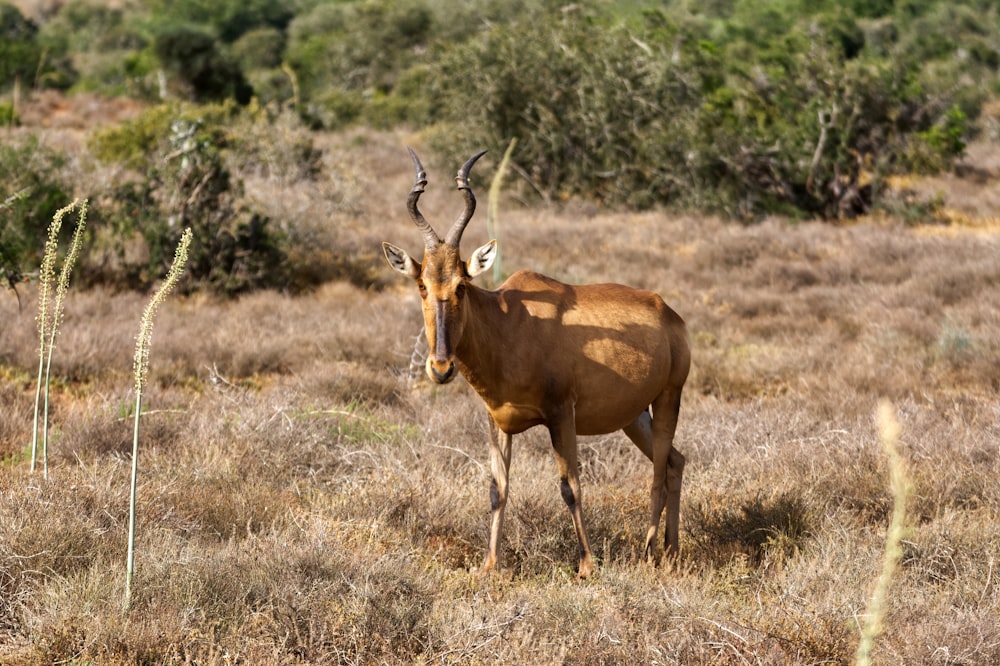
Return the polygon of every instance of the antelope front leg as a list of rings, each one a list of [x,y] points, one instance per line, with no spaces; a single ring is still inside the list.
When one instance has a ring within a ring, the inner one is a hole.
[[[484,575],[500,567],[500,551],[505,509],[508,493],[509,468],[511,456],[512,436],[500,430],[491,416],[490,419],[490,462],[491,470],[490,493],[491,515],[488,547],[486,557],[479,573]]]
[[[577,441],[575,427],[575,417],[573,409],[569,408],[562,416],[548,427],[556,456],[561,478],[561,494],[570,511],[578,538],[579,550],[579,563],[578,574],[581,579],[589,578],[594,568],[592,553],[586,533],[582,508],[582,498],[579,478]]]
[[[679,528],[680,502],[683,470],[685,463],[685,457],[678,451],[671,446],[668,462],[666,485],[666,506],[667,520],[664,545],[666,557],[675,557],[679,555]]]

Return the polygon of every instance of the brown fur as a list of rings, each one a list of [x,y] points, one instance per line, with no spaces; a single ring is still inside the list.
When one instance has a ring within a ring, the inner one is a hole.
[[[488,550],[482,569],[485,573],[499,566],[499,548],[508,489],[512,436],[538,424],[548,428],[560,471],[562,495],[571,512],[579,542],[579,576],[588,577],[594,566],[584,523],[578,469],[577,435],[603,434],[622,429],[653,463],[650,516],[645,548],[650,557],[664,505],[667,509],[666,552],[678,552],[679,501],[684,458],[673,446],[682,389],[690,368],[690,346],[684,321],[654,293],[616,284],[568,285],[534,272],[517,272],[494,292],[473,286],[471,279],[489,267],[495,255],[495,240],[477,249],[468,263],[462,261],[457,243],[436,241],[415,205],[425,182],[419,162],[414,155],[418,176],[410,201],[413,219],[425,232],[425,255],[419,263],[397,247],[384,243],[385,256],[393,268],[416,281],[422,297],[426,336],[430,347],[426,372],[433,382],[446,383],[454,379],[457,367],[483,400],[490,415],[491,451],[491,526]],[[459,186],[473,202],[448,236],[459,238],[475,207],[466,175],[473,158],[459,173]]]

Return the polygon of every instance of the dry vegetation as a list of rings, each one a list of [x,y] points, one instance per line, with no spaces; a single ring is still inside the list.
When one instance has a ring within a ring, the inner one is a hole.
[[[136,591],[131,614],[122,614],[129,469],[132,348],[145,296],[96,290],[71,293],[56,354],[50,482],[30,474],[24,457],[30,434],[36,340],[31,289],[0,298],[0,664],[603,663],[822,664],[852,661],[865,608],[878,574],[892,499],[873,414],[880,397],[895,401],[915,490],[901,567],[889,593],[886,632],[874,650],[875,663],[980,664],[1000,662],[1000,234],[983,227],[911,227],[880,220],[842,226],[771,221],[748,227],[663,213],[613,214],[570,206],[560,212],[503,205],[503,268],[531,267],[571,281],[617,281],[657,290],[688,320],[695,349],[676,443],[688,458],[682,502],[681,561],[676,568],[639,562],[651,471],[645,458],[620,434],[581,440],[585,508],[601,572],[581,583],[573,572],[575,541],[546,438],[536,431],[516,440],[503,574],[482,581],[473,575],[485,549],[488,512],[486,416],[464,382],[435,389],[407,375],[420,320],[416,292],[379,265],[377,242],[386,239],[416,250],[421,242],[403,207],[412,176],[403,144],[417,138],[364,134],[330,138],[327,155],[353,176],[354,204],[329,215],[322,199],[287,184],[248,181],[248,190],[287,217],[309,217],[316,234],[357,248],[360,264],[385,273],[386,290],[370,292],[336,282],[300,298],[264,292],[227,303],[196,297],[168,301],[159,313],[142,431]],[[459,205],[449,177],[456,166],[427,162],[431,183],[422,207],[431,220],[451,220]],[[477,216],[466,235],[466,248],[486,241],[485,222]]]

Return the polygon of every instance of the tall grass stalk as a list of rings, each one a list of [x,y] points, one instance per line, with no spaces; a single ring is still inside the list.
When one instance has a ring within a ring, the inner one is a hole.
[[[188,251],[192,236],[191,228],[186,228],[176,249],[174,258],[165,279],[148,304],[141,319],[134,359],[134,368],[136,399],[135,403],[130,494],[126,583],[124,607],[127,612],[131,608],[134,571],[135,546],[136,508],[139,430],[142,400],[142,392],[148,369],[153,319],[156,310],[174,288],[182,274],[188,257]]]
[[[871,666],[870,654],[876,639],[882,632],[889,586],[897,568],[902,552],[901,543],[905,535],[906,505],[912,489],[905,462],[899,452],[900,427],[893,408],[889,403],[883,402],[879,404],[878,414],[881,444],[889,462],[891,491],[893,496],[893,509],[887,534],[882,570],[877,582],[861,627],[861,635],[855,662],[857,666]]]
[[[46,479],[47,475],[48,393],[51,361],[51,352],[58,330],[63,300],[69,281],[69,276],[78,254],[86,218],[86,200],[81,208],[79,224],[74,234],[69,256],[65,260],[59,280],[56,301],[50,309],[51,294],[55,280],[55,268],[58,252],[58,241],[64,216],[79,205],[78,199],[55,213],[49,227],[39,274],[39,312],[37,318],[39,334],[39,361],[33,422],[30,472],[35,472],[38,450],[38,431],[39,413],[42,402],[44,378],[44,421],[42,445]]]
[[[293,68],[286,62],[282,62],[281,67],[282,72],[288,77],[292,88],[293,95],[292,99],[293,107],[294,112],[298,112],[301,107],[301,102],[298,78]]]
[[[80,254],[88,209],[88,200],[85,199],[80,205],[78,222],[72,238],[69,251],[64,260],[57,284],[55,297],[50,324],[49,339],[44,382],[43,434],[42,441],[42,451],[44,478],[48,479],[48,435],[49,413],[49,390],[51,381],[51,368],[53,352],[63,313],[63,305],[69,286],[70,278],[74,265]],[[78,201],[74,201],[72,205],[76,205]]]
[[[487,219],[487,229],[490,237],[499,241],[499,223],[498,202],[504,176],[508,167],[511,156],[517,142],[516,136],[509,143],[504,153],[499,166],[491,182],[488,192]],[[498,243],[496,258],[493,265],[492,286],[498,285],[502,280],[502,268],[501,264],[502,250],[502,245]]]

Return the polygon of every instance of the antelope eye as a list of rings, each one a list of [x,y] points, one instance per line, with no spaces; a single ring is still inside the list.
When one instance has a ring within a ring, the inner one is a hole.
[[[427,294],[427,289],[425,284],[421,281],[422,282],[418,282],[418,287],[421,298],[426,298]]]
[[[456,299],[461,299],[464,297],[466,288],[464,284],[460,284],[456,288],[455,293]]]

